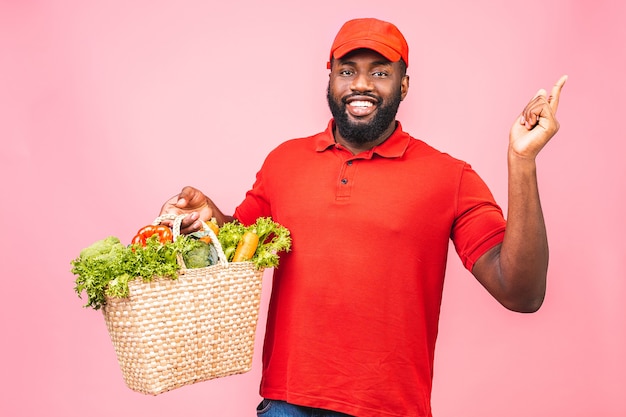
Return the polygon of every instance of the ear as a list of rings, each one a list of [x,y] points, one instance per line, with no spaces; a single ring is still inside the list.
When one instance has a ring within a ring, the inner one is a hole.
[[[401,82],[401,100],[405,100],[404,99],[408,93],[409,87],[409,75],[404,75]]]

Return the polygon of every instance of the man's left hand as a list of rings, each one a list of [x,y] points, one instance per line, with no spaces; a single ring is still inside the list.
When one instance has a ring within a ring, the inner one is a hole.
[[[516,156],[525,159],[534,159],[551,138],[555,135],[559,128],[559,123],[556,118],[556,114],[559,102],[561,90],[567,79],[567,75],[563,75],[553,87],[548,97],[545,89],[539,90],[535,96],[526,106],[512,127],[510,133],[509,150]]]

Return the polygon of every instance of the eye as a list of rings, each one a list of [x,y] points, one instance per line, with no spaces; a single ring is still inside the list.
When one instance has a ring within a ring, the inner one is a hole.
[[[389,74],[385,71],[374,71],[372,74],[373,77],[380,78],[384,78],[388,76]]]
[[[354,71],[350,69],[340,69],[338,72],[339,75],[342,76],[350,76],[354,74]]]

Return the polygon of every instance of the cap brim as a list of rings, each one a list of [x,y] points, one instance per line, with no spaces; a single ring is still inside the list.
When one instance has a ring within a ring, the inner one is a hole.
[[[334,59],[338,59],[355,50],[360,49],[369,49],[379,53],[392,62],[400,61],[401,57],[401,54],[393,48],[379,42],[372,40],[359,40],[357,41],[348,42],[336,48],[333,54]]]

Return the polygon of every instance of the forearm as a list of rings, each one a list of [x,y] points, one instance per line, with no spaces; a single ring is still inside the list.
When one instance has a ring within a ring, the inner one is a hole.
[[[540,307],[545,296],[548,261],[548,245],[545,224],[540,202],[537,180],[536,158],[540,151],[556,133],[560,127],[555,115],[558,105],[561,90],[568,77],[563,75],[552,89],[549,97],[542,88],[526,106],[511,128],[509,138],[508,161],[508,208],[507,225],[503,243],[493,248],[478,259],[472,271],[476,277],[499,302],[511,310],[522,312],[534,312]]]
[[[538,189],[536,164],[534,159],[525,159],[510,152],[508,159],[508,205],[507,226],[503,243],[500,252],[500,281],[512,309],[519,311],[536,311],[544,300],[548,262],[548,244],[545,224]]]

